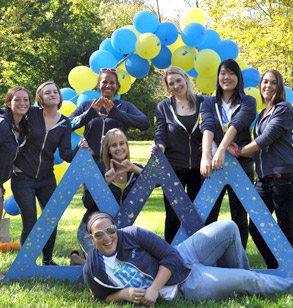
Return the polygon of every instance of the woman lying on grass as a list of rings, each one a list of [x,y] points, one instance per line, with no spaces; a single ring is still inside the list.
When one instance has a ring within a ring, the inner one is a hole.
[[[94,212],[89,218],[87,226],[91,238],[97,248],[89,253],[83,270],[84,280],[91,290],[95,298],[109,302],[125,300],[132,303],[150,306],[154,304],[159,296],[170,301],[180,294],[188,299],[197,300],[213,298],[217,299],[238,294],[263,294],[274,293],[278,291],[293,291],[293,278],[284,278],[276,276],[257,273],[249,270],[249,262],[242,245],[238,228],[234,222],[223,220],[213,223],[201,229],[176,247],[172,247],[160,237],[145,229],[132,226],[117,230],[113,217],[106,212]],[[217,263],[217,267],[213,266]]]

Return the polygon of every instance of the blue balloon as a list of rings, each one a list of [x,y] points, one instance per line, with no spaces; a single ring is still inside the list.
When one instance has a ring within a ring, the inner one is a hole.
[[[60,157],[59,152],[59,148],[57,148],[54,154],[54,164],[56,165],[61,164],[64,160]]]
[[[71,145],[74,150],[78,144],[79,143],[81,138],[82,138],[81,136],[74,132],[72,132],[71,135]]]
[[[115,57],[109,52],[105,50],[97,50],[90,56],[89,63],[91,68],[95,73],[99,74],[101,68],[115,68],[117,63],[117,61]]]
[[[208,29],[206,31],[206,37],[202,44],[201,44],[196,47],[200,50],[207,49],[213,49],[220,43],[221,39],[220,35],[214,30]]]
[[[293,103],[293,93],[292,89],[287,86],[285,86],[286,95],[286,99],[289,103]]]
[[[221,61],[223,61],[227,59],[236,59],[238,56],[239,51],[238,47],[236,43],[230,40],[223,40],[219,42],[215,48],[210,48],[216,51],[219,55],[221,59]]]
[[[137,39],[136,35],[133,31],[127,28],[119,28],[112,33],[111,39],[111,43],[114,49],[118,52],[122,54],[128,54],[134,52],[136,47],[135,47]]]
[[[174,43],[177,39],[179,34],[178,31],[177,27],[172,23],[167,21],[168,22],[165,22],[161,23],[155,33],[159,38],[161,42],[161,45],[170,45]]]
[[[186,72],[189,76],[196,78],[198,76],[198,72],[196,71],[194,67],[192,69]]]
[[[148,74],[150,67],[148,60],[141,58],[139,55],[135,54],[130,54],[132,55],[128,55],[125,61],[125,66],[128,73],[132,76],[136,78],[142,78],[146,76]]]
[[[136,14],[135,15],[133,19],[133,24],[136,30],[141,33],[145,33],[149,32],[151,33],[155,33],[160,24],[160,22],[156,14],[148,10],[144,10],[140,11]]]
[[[160,69],[164,69],[170,66],[171,64],[171,60],[172,54],[168,47],[161,45],[161,49],[160,52],[155,58],[151,59],[151,61],[156,67]]]
[[[206,37],[206,31],[204,27],[204,26],[199,23],[188,23],[184,28],[181,34],[182,41],[188,46],[192,47],[196,47],[199,45],[203,43]]]
[[[244,83],[244,88],[252,87],[256,87],[259,85],[261,78],[261,76],[258,70],[254,68],[247,68],[242,71]]]
[[[120,100],[120,94],[117,93],[114,98],[116,100]]]
[[[256,112],[256,116],[254,120],[251,124],[250,129],[252,130],[254,127],[259,116],[259,114],[257,110]]]
[[[14,196],[8,196],[4,202],[4,208],[7,213],[12,216],[16,216],[20,214],[20,211],[18,206],[15,200]]]
[[[123,58],[123,54],[122,54],[114,49],[111,43],[111,38],[106,38],[106,39],[102,41],[99,47],[99,50],[105,50],[113,54],[117,61],[119,61]]]
[[[75,104],[77,104],[78,96],[78,94],[71,88],[63,88],[60,90],[64,101],[70,101],[74,103]]]
[[[91,90],[92,91],[86,91],[79,95],[81,96],[78,97],[77,106],[78,106],[83,102],[87,100],[89,100],[101,97],[101,93],[100,92]]]

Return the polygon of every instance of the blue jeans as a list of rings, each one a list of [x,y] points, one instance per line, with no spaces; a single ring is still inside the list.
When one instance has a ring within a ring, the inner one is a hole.
[[[181,290],[185,298],[198,300],[205,299],[217,299],[234,295],[235,294],[263,294],[274,293],[277,291],[293,291],[293,278],[284,278],[277,276],[259,273],[249,270],[249,262],[242,245],[239,231],[237,226],[233,221],[225,220],[220,220],[205,227],[194,234],[182,243],[175,247],[178,251],[187,267],[192,269],[190,274],[186,281],[181,285]],[[213,266],[217,263],[217,267]]]
[[[35,224],[37,220],[37,215],[36,202],[35,198],[37,197],[41,208],[43,210],[48,202],[56,187],[56,181],[54,175],[38,179],[32,178],[27,176],[23,173],[19,173],[15,174],[13,172],[11,179],[11,186],[14,197],[19,207],[23,225],[23,228],[21,236],[21,244],[23,245],[25,241]],[[43,252],[43,261],[51,261],[57,232],[57,228],[55,228],[47,243],[44,247]]]
[[[283,174],[280,178],[274,177],[266,177],[262,179],[258,179],[255,187],[257,191],[271,213],[275,212],[277,218],[277,222],[284,234],[287,238],[291,245],[293,245],[293,174]],[[257,247],[265,261],[268,268],[278,268],[278,263],[252,221],[250,221],[250,232],[253,239]]]
[[[80,224],[77,232],[77,236],[80,247],[86,256],[87,256],[89,252],[95,248],[96,248],[96,246],[89,237],[90,234],[89,234],[86,229],[86,225],[82,220]]]

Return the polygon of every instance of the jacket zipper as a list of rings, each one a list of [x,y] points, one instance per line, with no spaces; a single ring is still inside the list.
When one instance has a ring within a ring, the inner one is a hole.
[[[100,143],[100,156],[99,160],[102,160],[102,155],[103,147],[103,143],[102,145],[105,135],[105,119],[102,119],[103,123],[102,127],[102,131]]]

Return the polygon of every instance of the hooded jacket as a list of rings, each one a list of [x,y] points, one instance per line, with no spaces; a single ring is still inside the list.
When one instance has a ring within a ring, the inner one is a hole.
[[[169,269],[172,274],[166,285],[167,286],[178,284],[186,280],[191,270],[185,266],[181,257],[175,248],[170,245],[160,237],[148,230],[138,227],[131,226],[117,230],[118,241],[117,246],[117,258],[118,260],[130,263],[146,274],[155,278],[159,267],[161,265]],[[110,294],[121,290],[121,288],[114,285],[109,279],[103,268],[98,256],[98,250],[94,248],[88,255],[83,271],[84,280],[93,293],[94,297],[103,300]]]
[[[254,131],[254,135],[255,141],[260,148],[260,150],[255,153],[254,157],[256,165],[256,171],[260,179],[268,175],[288,173],[293,173],[293,154],[292,141],[293,119],[293,109],[291,104],[284,101],[276,104],[264,118],[261,118],[265,110],[261,112],[256,124]]]

